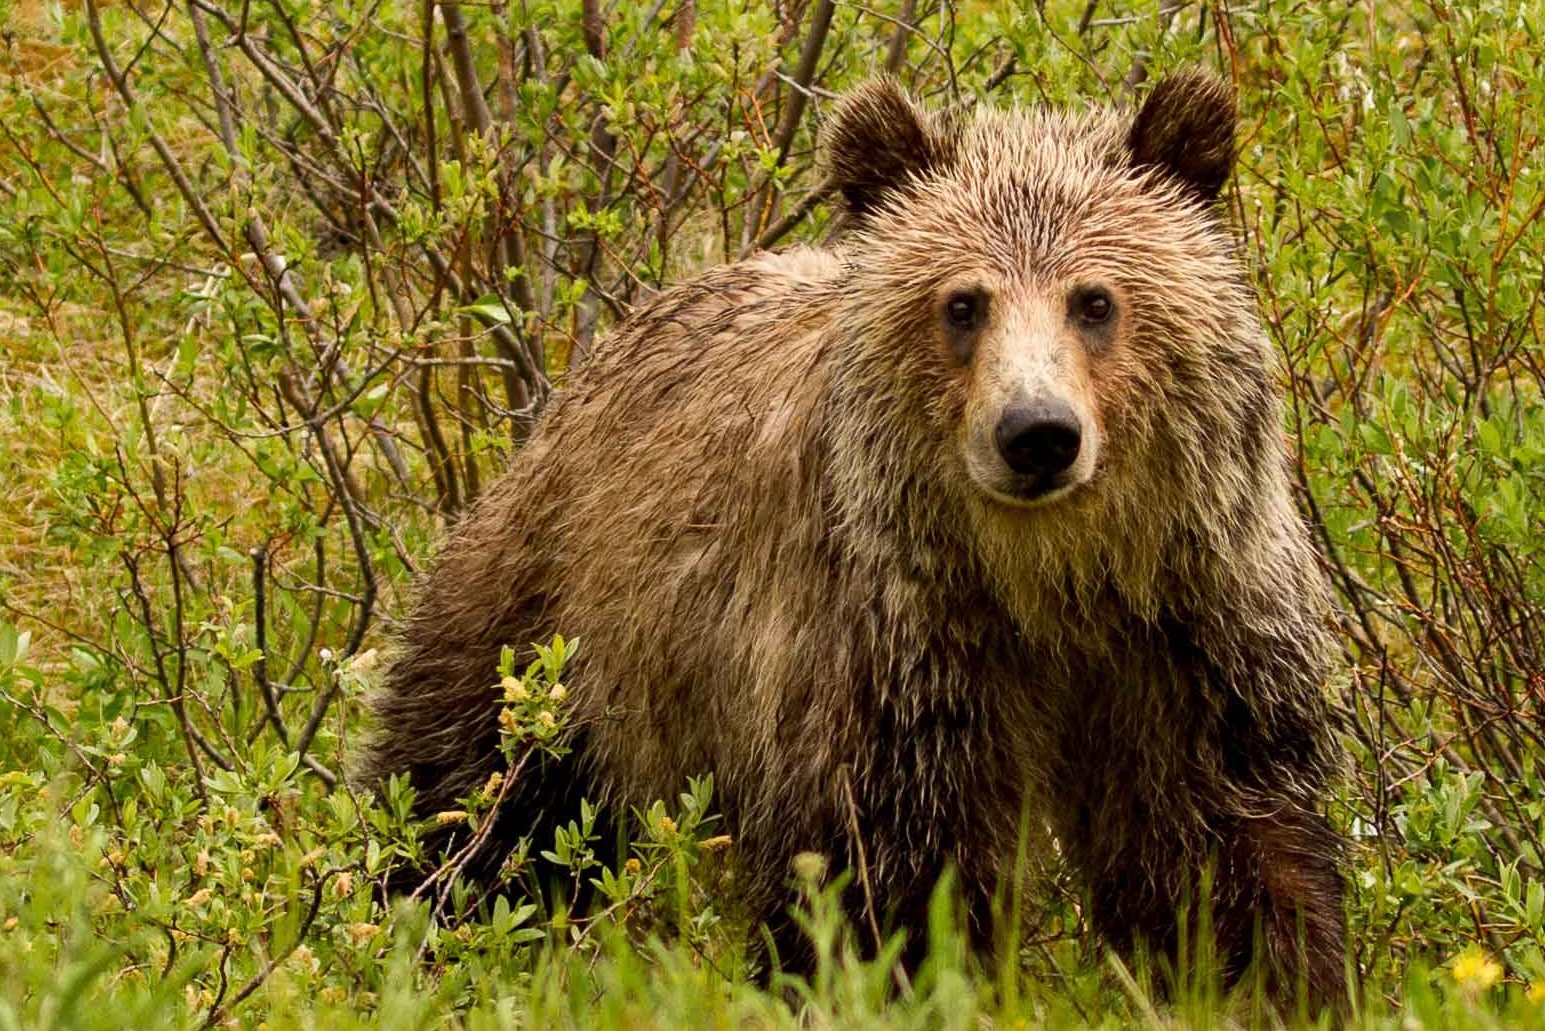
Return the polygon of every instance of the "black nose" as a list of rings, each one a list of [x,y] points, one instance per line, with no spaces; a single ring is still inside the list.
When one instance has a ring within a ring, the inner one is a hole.
[[[1001,417],[995,432],[996,444],[1005,462],[1015,473],[1043,478],[1051,477],[1069,468],[1077,459],[1081,442],[1080,424],[1075,412],[1063,401],[1051,400],[1008,409]]]

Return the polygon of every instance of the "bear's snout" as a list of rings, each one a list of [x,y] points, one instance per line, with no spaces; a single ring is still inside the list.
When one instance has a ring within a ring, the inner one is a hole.
[[[994,433],[996,445],[1005,463],[1014,473],[1032,479],[1039,490],[1051,486],[1055,477],[1069,469],[1078,458],[1082,436],[1079,418],[1068,403],[1052,399],[1009,408],[1001,416]]]

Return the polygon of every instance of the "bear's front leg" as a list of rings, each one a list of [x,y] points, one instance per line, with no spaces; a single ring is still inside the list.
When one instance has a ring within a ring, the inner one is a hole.
[[[1344,885],[1340,867],[1341,841],[1321,814],[1284,799],[1275,810],[1231,820],[1222,836],[1213,889],[1213,919],[1220,955],[1261,962],[1271,996],[1284,1012],[1291,1012],[1303,998],[1311,1011],[1346,1005]]]
[[[1243,816],[1221,815],[1182,827],[1162,819],[1148,821],[1144,833],[1128,836],[1117,850],[1094,848],[1089,840],[1075,841],[1068,854],[1083,868],[1088,886],[1093,926],[1114,946],[1127,953],[1140,946],[1154,949],[1182,969],[1194,956],[1179,956],[1181,940],[1193,942],[1202,917],[1197,905],[1205,885],[1211,885],[1205,901],[1217,957],[1229,985],[1252,973],[1262,976],[1270,998],[1282,1014],[1293,1014],[1304,1001],[1310,1013],[1346,1004],[1343,880],[1339,867],[1340,841],[1319,813],[1286,799]],[[1182,937],[1182,920],[1191,933]]]

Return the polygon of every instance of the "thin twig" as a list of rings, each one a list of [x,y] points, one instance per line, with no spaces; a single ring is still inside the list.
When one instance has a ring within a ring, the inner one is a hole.
[[[281,743],[288,749],[289,743],[289,733],[281,714],[278,697],[268,675],[266,607],[266,571],[268,554],[266,547],[260,545],[249,552],[252,563],[256,659],[253,665],[253,675],[266,708],[267,720],[272,724]]]

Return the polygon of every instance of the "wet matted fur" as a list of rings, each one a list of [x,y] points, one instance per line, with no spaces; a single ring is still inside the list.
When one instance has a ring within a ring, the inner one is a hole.
[[[1027,822],[1046,826],[1086,883],[1092,923],[1116,945],[1175,949],[1182,905],[1212,868],[1212,923],[1232,971],[1259,957],[1280,996],[1305,983],[1317,1003],[1345,994],[1339,841],[1317,809],[1340,763],[1325,696],[1327,595],[1316,558],[1292,500],[1273,358],[1215,202],[1233,164],[1234,110],[1224,85],[1190,71],[1161,82],[1138,112],[981,111],[952,119],[924,112],[887,80],[867,84],[836,107],[823,136],[827,164],[854,222],[840,245],[760,255],[672,290],[635,312],[604,341],[555,398],[505,477],[453,532],[425,580],[382,693],[364,778],[408,773],[423,814],[451,807],[500,768],[494,669],[500,649],[566,634],[584,641],[568,680],[581,733],[567,761],[526,776],[499,817],[504,845],[561,817],[580,795],[620,810],[680,791],[687,775],[713,771],[748,906],[766,919],[786,961],[802,949],[786,917],[792,856],[810,849],[850,867],[862,849],[880,919],[920,932],[926,897],[945,868],[957,870],[974,933],[990,939],[990,902]],[[1050,487],[1004,466],[1004,414],[1051,398],[1080,438],[1077,460]]]

